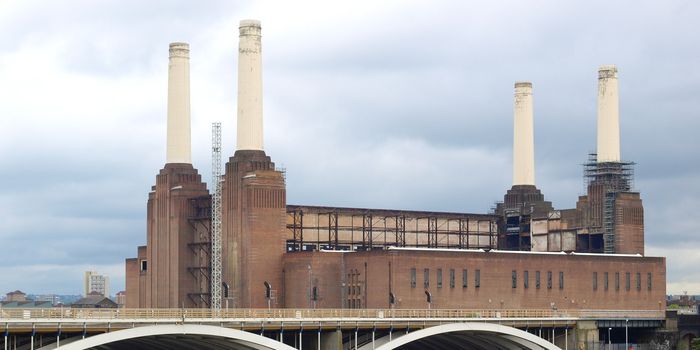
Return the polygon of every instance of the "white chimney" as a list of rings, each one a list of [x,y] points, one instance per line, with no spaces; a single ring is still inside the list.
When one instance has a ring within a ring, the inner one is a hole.
[[[535,185],[534,162],[534,146],[532,84],[531,82],[515,82],[514,107],[514,129],[513,152],[513,185]]]
[[[241,20],[239,28],[240,35],[239,46],[238,82],[237,137],[237,150],[263,150],[262,90],[261,34],[261,26],[258,20]]]
[[[618,87],[617,68],[613,65],[604,65],[599,68],[598,75],[598,106],[597,129],[597,162],[616,162],[620,161],[620,142],[619,119],[619,104]]]
[[[171,43],[169,47],[168,94],[167,121],[167,140],[166,163],[184,163],[191,164],[190,113],[189,61],[189,45],[186,43]]]

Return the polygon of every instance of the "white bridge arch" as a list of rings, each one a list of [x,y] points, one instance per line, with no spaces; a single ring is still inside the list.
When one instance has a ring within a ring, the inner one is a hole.
[[[284,350],[294,350],[294,348],[272,339],[248,332],[216,326],[200,325],[157,325],[132,328],[96,335],[61,346],[57,349],[66,350],[81,350],[95,348],[107,350],[136,349],[190,349],[194,348],[199,349]]]
[[[437,350],[444,349],[454,350],[467,349],[501,349],[562,350],[557,346],[539,337],[525,331],[510,327],[491,323],[470,322],[466,323],[454,323],[435,326],[412,332],[384,343],[376,348],[376,350],[388,350],[400,348],[405,349],[433,349]]]

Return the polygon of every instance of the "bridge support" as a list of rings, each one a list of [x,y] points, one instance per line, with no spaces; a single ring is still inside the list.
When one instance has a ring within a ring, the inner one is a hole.
[[[342,333],[339,329],[334,332],[327,332],[321,334],[321,339],[319,349],[338,350],[342,350]]]
[[[587,321],[579,320],[576,325],[576,335],[577,349],[586,349],[587,344],[597,342],[599,339],[599,333],[596,321]]]

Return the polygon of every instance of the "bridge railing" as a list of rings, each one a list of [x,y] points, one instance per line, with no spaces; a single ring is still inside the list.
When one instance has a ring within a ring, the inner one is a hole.
[[[664,310],[563,310],[541,309],[383,309],[223,309],[219,311],[208,309],[83,309],[74,308],[27,309],[0,309],[0,320],[43,319],[85,319],[116,320],[137,319],[141,320],[220,319],[475,319],[488,318],[492,319],[511,318],[564,318],[587,319],[664,319]]]

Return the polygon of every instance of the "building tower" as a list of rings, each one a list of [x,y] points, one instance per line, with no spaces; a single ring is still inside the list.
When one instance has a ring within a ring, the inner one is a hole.
[[[589,160],[584,166],[584,175],[587,185],[587,196],[580,196],[577,206],[583,227],[587,228],[588,235],[579,235],[577,250],[610,253],[635,253],[644,254],[643,213],[642,201],[638,192],[632,192],[633,169],[634,163],[620,160],[619,100],[617,67],[613,65],[602,65],[598,71],[597,141],[597,153],[589,155]]]
[[[504,197],[504,202],[499,204],[496,209],[497,213],[503,218],[499,226],[499,248],[515,250],[531,250],[531,219],[546,217],[552,209],[551,202],[545,201],[542,193],[535,185],[534,140],[532,82],[516,82],[514,95],[513,174],[513,184]]]
[[[283,173],[276,170],[271,158],[265,154],[263,143],[261,28],[258,20],[241,20],[240,25],[238,74],[237,145],[235,153],[226,164],[222,192],[222,304],[232,307],[244,307],[257,308],[262,307],[283,305],[282,296],[272,295],[271,301],[265,296],[266,281],[274,290],[280,290],[282,279],[282,259],[285,249],[286,189]]]
[[[166,164],[156,177],[156,182],[148,196],[147,209],[147,243],[145,247],[139,247],[137,259],[127,259],[126,269],[127,281],[127,307],[160,308],[203,307],[208,301],[207,288],[202,288],[208,279],[208,254],[197,247],[208,245],[208,231],[199,229],[191,221],[202,213],[197,203],[208,202],[208,192],[197,171],[191,163],[189,62],[189,45],[185,43],[171,43],[169,48]]]

